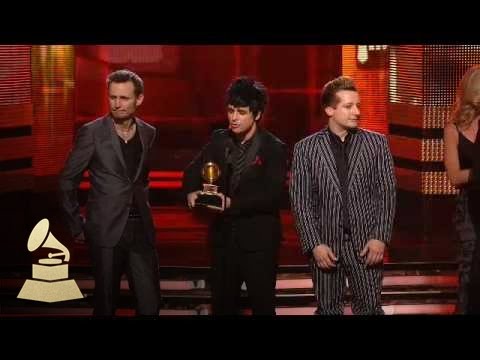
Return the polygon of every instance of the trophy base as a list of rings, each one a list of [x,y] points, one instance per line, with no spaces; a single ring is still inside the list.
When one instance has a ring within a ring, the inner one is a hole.
[[[209,206],[214,207],[219,209],[223,209],[222,204],[222,197],[216,194],[200,193],[197,198],[195,202],[195,206]]]

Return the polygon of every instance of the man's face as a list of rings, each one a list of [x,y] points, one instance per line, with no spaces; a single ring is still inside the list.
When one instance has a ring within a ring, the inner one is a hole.
[[[112,117],[117,120],[125,120],[131,118],[135,112],[138,106],[140,106],[143,101],[143,94],[141,94],[137,97],[134,90],[134,84],[130,81],[126,82],[118,83],[113,82],[109,85],[108,94],[110,109]]]
[[[240,136],[248,134],[251,131],[255,131],[252,129],[256,128],[256,120],[260,119],[261,113],[259,113],[254,117],[253,113],[251,112],[249,107],[236,107],[232,105],[227,105],[227,112],[229,124],[229,129],[236,135]]]
[[[356,128],[358,124],[360,116],[360,100],[358,92],[347,90],[342,90],[336,93],[336,95],[339,100],[335,107],[329,106],[325,108],[325,111],[329,117],[331,122],[336,126],[346,130]]]

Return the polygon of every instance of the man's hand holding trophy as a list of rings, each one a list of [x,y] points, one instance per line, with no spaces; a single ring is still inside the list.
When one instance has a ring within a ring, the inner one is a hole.
[[[207,182],[203,184],[203,190],[192,192],[187,195],[187,200],[189,208],[193,208],[199,206],[218,211],[224,211],[225,209],[230,207],[230,198],[221,193],[218,192],[218,186],[213,184],[219,179],[221,173],[218,165],[213,162],[207,162],[203,167],[201,173],[202,178]]]

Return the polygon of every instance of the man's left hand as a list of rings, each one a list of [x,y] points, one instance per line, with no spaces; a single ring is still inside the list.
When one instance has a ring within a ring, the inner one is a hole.
[[[363,249],[360,254],[361,258],[366,256],[365,261],[366,265],[370,266],[378,264],[383,262],[384,253],[385,249],[385,243],[379,240],[375,239],[370,239],[367,243]]]

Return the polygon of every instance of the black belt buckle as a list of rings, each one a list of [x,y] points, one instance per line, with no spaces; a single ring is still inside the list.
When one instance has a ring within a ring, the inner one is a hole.
[[[128,218],[131,219],[137,219],[141,218],[141,215],[137,208],[129,208],[129,213]]]

